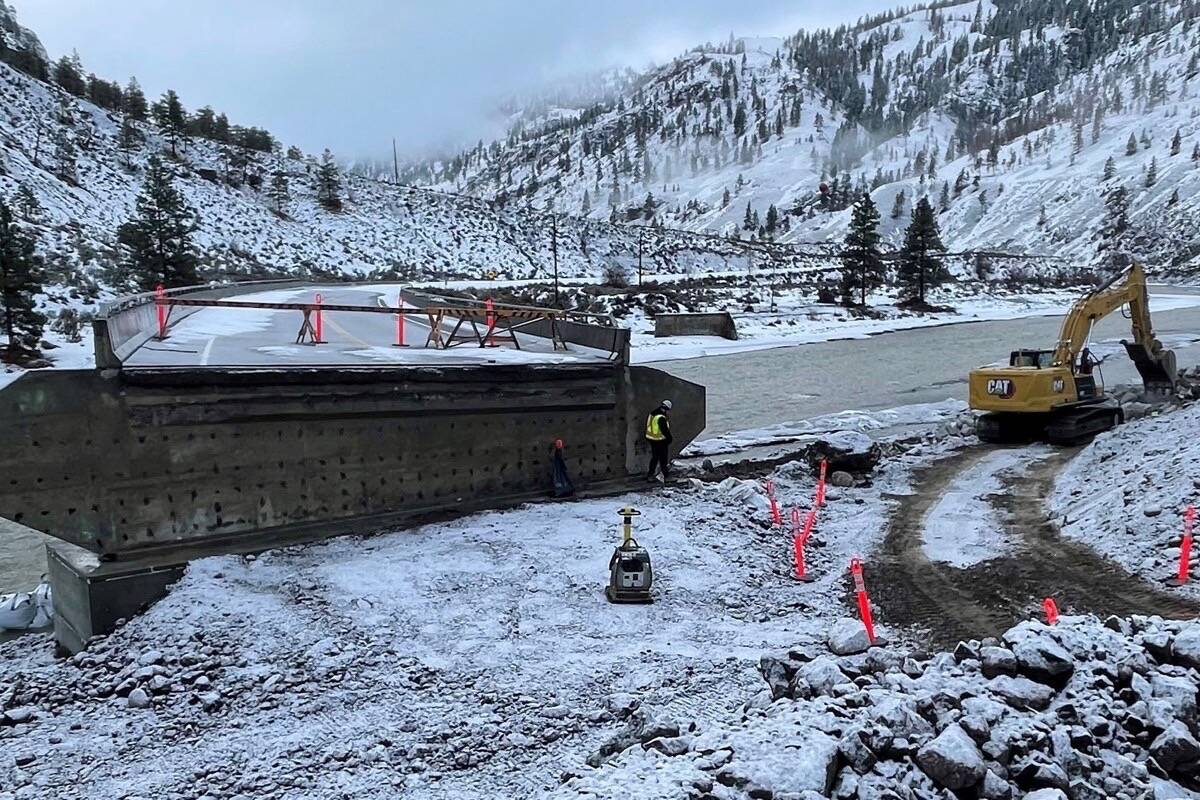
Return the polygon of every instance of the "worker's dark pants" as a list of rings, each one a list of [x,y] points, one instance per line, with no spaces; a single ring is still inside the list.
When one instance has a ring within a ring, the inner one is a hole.
[[[669,453],[669,443],[665,441],[648,440],[652,452],[649,469],[647,475],[647,479],[654,478],[657,468],[661,468],[661,472],[665,481],[668,479],[668,474],[670,458]]]

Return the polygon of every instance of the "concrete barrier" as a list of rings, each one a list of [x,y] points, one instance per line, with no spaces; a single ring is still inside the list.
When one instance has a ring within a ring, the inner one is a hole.
[[[157,317],[154,292],[128,296],[101,306],[92,326],[95,345],[96,367],[103,369],[117,369],[142,346],[157,334]],[[305,286],[307,282],[290,279],[240,282],[220,286],[202,285],[168,290],[166,295],[176,297],[185,296],[200,299],[220,299],[272,289]],[[198,307],[171,307],[168,325],[173,325],[202,309]]]
[[[731,340],[738,340],[738,335],[734,318],[727,312],[714,312],[710,313],[660,313],[655,316],[655,337],[690,336],[717,336]]]

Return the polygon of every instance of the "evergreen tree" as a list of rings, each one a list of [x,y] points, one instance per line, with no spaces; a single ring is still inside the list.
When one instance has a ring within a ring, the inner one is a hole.
[[[135,78],[131,78],[123,93],[123,109],[126,115],[136,121],[146,121],[148,112],[148,105],[143,91]]]
[[[269,195],[272,207],[275,212],[282,216],[286,215],[290,196],[288,177],[282,163],[276,165],[272,178]]]
[[[340,210],[342,206],[340,174],[333,155],[330,150],[326,149],[323,154],[321,163],[318,168],[317,181],[317,199],[327,209],[333,211]]]
[[[1128,228],[1128,218],[1129,202],[1128,191],[1121,185],[1110,190],[1105,197],[1106,212],[1104,224],[1101,231],[1101,236],[1107,246],[1114,247],[1120,244]]]
[[[55,134],[54,145],[55,174],[64,181],[71,184],[77,184],[77,150],[67,129],[60,129]]]
[[[22,363],[40,354],[40,343],[46,319],[37,309],[35,297],[43,291],[42,261],[34,254],[34,241],[17,225],[7,204],[0,200],[0,315],[0,329],[6,337],[5,360],[11,363]]]
[[[1129,156],[1136,154],[1138,147],[1137,139],[1133,133],[1131,133],[1127,143],[1125,154]]]
[[[123,116],[118,144],[124,164],[128,167],[132,165],[132,155],[142,141],[142,135],[134,123],[131,115]]]
[[[944,212],[948,210],[950,205],[949,186],[949,182],[944,180],[939,201],[940,210]]]
[[[152,108],[152,113],[156,123],[167,137],[171,145],[172,156],[177,158],[177,142],[187,131],[187,118],[186,113],[178,96],[174,90],[168,90]]]
[[[1200,163],[1200,142],[1197,142],[1194,146],[1191,156],[1191,160],[1194,162]]]
[[[748,202],[746,206],[743,222],[743,228],[749,230],[754,228],[754,219],[753,210],[751,204]]]
[[[84,72],[80,57],[77,52],[73,52],[71,56],[63,56],[56,63],[54,69],[54,81],[67,92],[78,97],[85,96],[87,87],[84,77]]]
[[[731,201],[731,196],[728,188],[726,187],[723,192],[722,199],[722,207],[728,207]]]
[[[15,209],[25,221],[36,221],[41,215],[43,208],[33,191],[26,184],[21,184],[18,188],[15,203]]]
[[[1110,156],[1105,163],[1102,179],[1104,181],[1111,180],[1115,175],[1115,160]]]
[[[1179,203],[1179,199],[1178,189],[1176,188],[1169,199],[1168,203],[1168,207],[1173,207]]]
[[[905,192],[902,190],[896,195],[891,212],[891,219],[900,219],[904,212],[906,207],[906,203]]]
[[[778,227],[779,221],[778,211],[773,204],[769,206],[766,216],[765,227],[767,234],[774,234]]]
[[[922,197],[915,206],[905,235],[897,277],[906,303],[924,306],[927,290],[943,283],[949,277],[939,258],[933,254],[946,249],[941,241],[936,218],[927,198]]]
[[[293,145],[287,149],[287,158],[290,160],[296,160],[298,161],[303,159],[303,153],[299,148]]]
[[[878,228],[880,213],[867,192],[860,199],[853,207],[851,221],[844,243],[841,291],[843,302],[847,305],[853,304],[855,292],[859,294],[859,304],[866,305],[866,294],[884,283],[884,269],[879,249],[880,239]]]
[[[1157,179],[1157,166],[1156,157],[1152,157],[1152,159],[1145,177],[1144,185],[1148,188],[1154,185]]]
[[[149,159],[144,184],[135,204],[135,214],[118,229],[118,241],[127,248],[126,266],[137,287],[144,291],[151,291],[160,283],[168,288],[196,284],[198,259],[191,238],[198,225],[196,214],[175,187],[171,171],[156,154]]]
[[[1177,129],[1172,140],[1170,150],[1170,155],[1173,156],[1178,155],[1181,149],[1181,134],[1179,129]]]
[[[586,217],[591,211],[591,205],[589,192],[585,189],[582,201],[581,214]]]

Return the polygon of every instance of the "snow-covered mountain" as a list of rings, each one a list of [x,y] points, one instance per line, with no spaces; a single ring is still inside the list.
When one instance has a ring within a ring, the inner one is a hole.
[[[121,114],[64,90],[52,78],[53,67],[35,34],[18,26],[14,10],[0,1],[0,193],[32,235],[50,270],[49,306],[100,299],[122,289],[117,267],[122,257],[116,229],[131,216],[150,155],[161,154],[174,170],[176,186],[200,217],[195,242],[202,251],[202,276],[345,275],[410,279],[551,278],[556,260],[560,276],[597,276],[616,262],[627,271],[636,269],[639,249],[646,273],[747,269],[747,265],[811,268],[817,259],[789,249],[758,247],[691,232],[609,225],[608,220],[582,220],[523,207],[499,207],[487,199],[389,183],[355,175],[342,175],[342,210],[332,213],[317,202],[318,159],[277,145],[272,152],[236,146],[200,136],[182,136],[173,155],[168,135],[150,120],[125,122]],[[276,169],[288,175],[290,196],[283,214],[273,209],[269,186]]]
[[[642,75],[622,97],[542,118],[540,126],[525,119],[507,138],[429,167],[429,181],[438,188],[599,219],[655,221],[671,227],[793,242],[840,239],[849,220],[849,197],[868,188],[881,210],[887,239],[897,243],[915,197],[927,194],[938,209],[945,241],[954,249],[991,247],[1050,253],[1087,263],[1119,244],[1162,268],[1200,262],[1200,86],[1196,85],[1200,6],[1195,0],[1052,2],[1048,0],[970,0],[881,15],[848,27],[776,38],[736,39],[699,48]],[[1106,233],[1123,202],[1106,198],[1123,186],[1130,229]]]

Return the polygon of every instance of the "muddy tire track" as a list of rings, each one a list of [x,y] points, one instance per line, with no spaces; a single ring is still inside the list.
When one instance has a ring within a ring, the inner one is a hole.
[[[873,601],[880,607],[882,622],[915,628],[929,649],[949,648],[960,640],[999,634],[1039,610],[1043,597],[1054,597],[1064,613],[1093,613],[1099,615],[1158,614],[1171,619],[1200,616],[1200,604],[1176,597],[1127,572],[1083,544],[1061,536],[1057,526],[1046,514],[1045,503],[1058,473],[1078,450],[1068,447],[1033,461],[1025,471],[1001,476],[1004,492],[991,498],[1001,520],[1010,546],[1004,556],[963,568],[927,559],[922,546],[925,518],[957,476],[992,450],[981,447],[962,451],[915,473],[913,496],[892,496],[897,505],[889,517],[888,531],[869,578]]]

